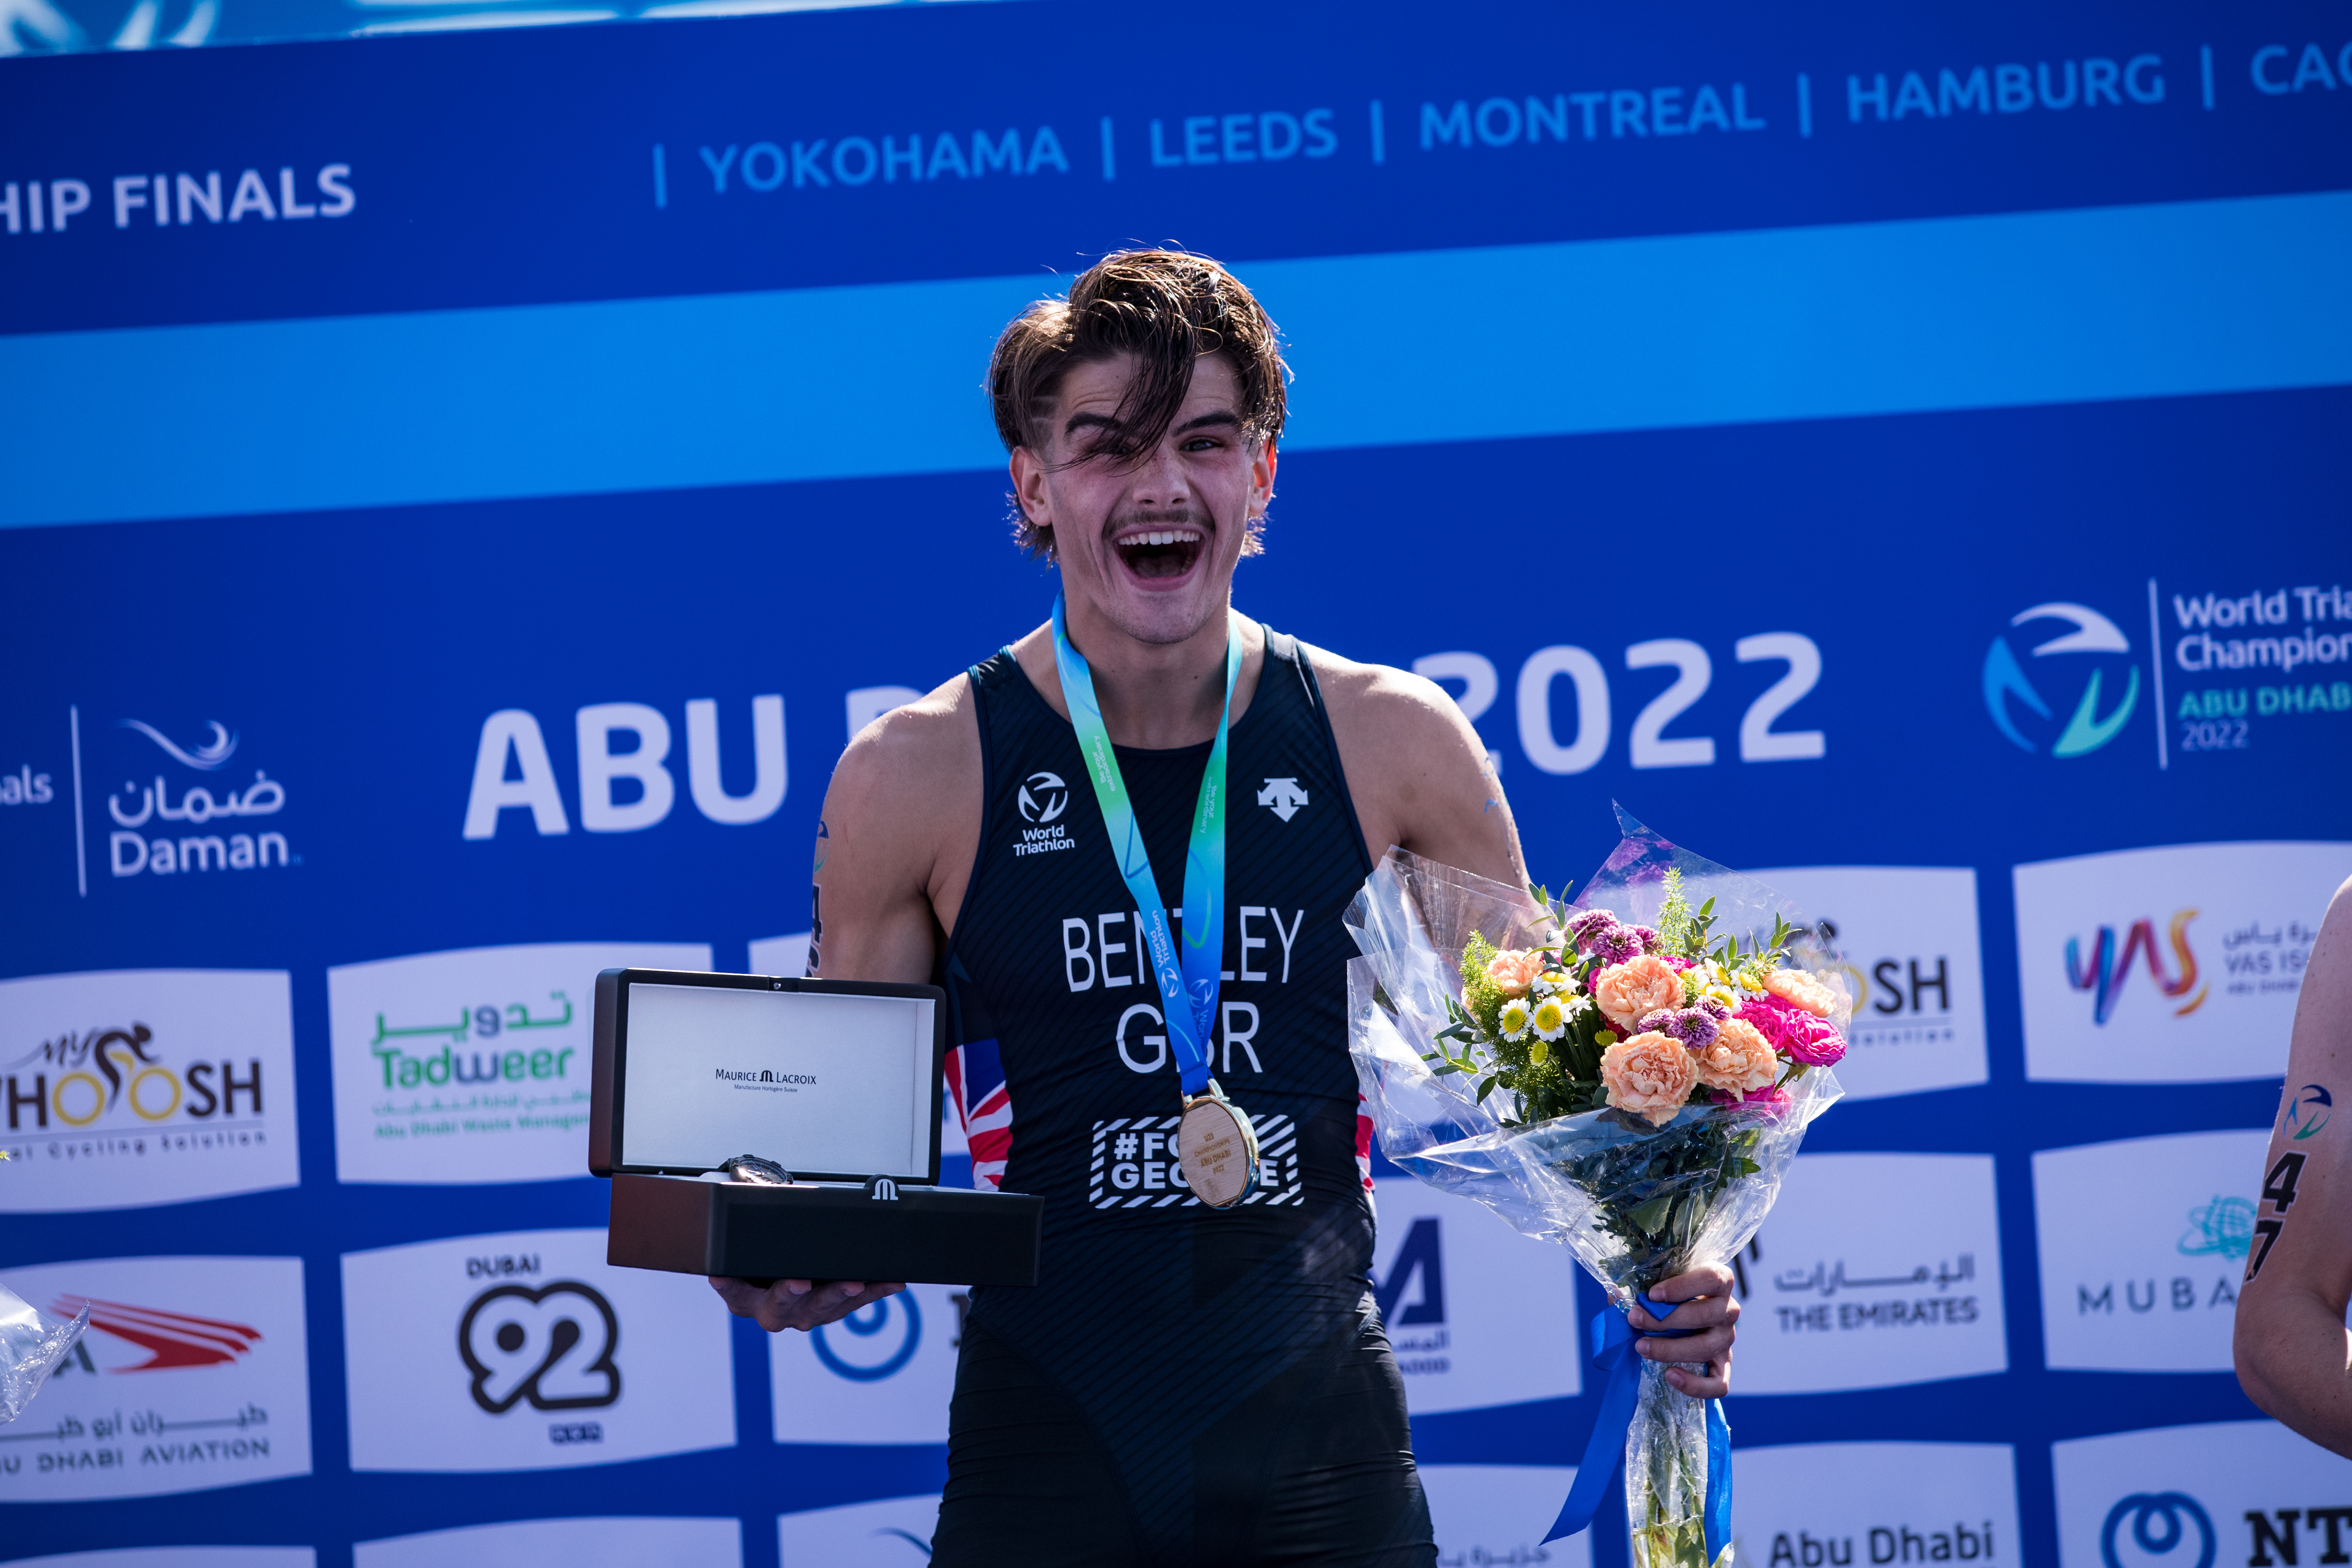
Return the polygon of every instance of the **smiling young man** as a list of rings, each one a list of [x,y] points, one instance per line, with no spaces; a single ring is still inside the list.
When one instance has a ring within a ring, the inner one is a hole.
[[[1004,330],[990,375],[1025,546],[1058,566],[1060,613],[992,658],[866,729],[841,759],[826,799],[817,874],[825,975],[947,985],[956,1041],[949,1069],[981,1181],[1046,1196],[1040,1285],[976,1291],[963,1331],[935,1559],[940,1564],[1429,1564],[1435,1553],[1410,1445],[1402,1387],[1367,1284],[1374,1236],[1366,1142],[1347,1044],[1344,908],[1390,845],[1521,886],[1527,879],[1510,815],[1477,736],[1442,689],[1419,678],[1311,648],[1231,609],[1234,570],[1259,544],[1286,405],[1275,327],[1240,282],[1205,258],[1148,250],[1111,256]],[[1172,1132],[1203,1069],[1254,1120],[1263,1162],[1257,1190],[1231,1207],[1213,1208],[1188,1188]],[[1700,1269],[1659,1287],[1694,1338],[1638,1342],[1654,1359],[1708,1363],[1668,1375],[1689,1394],[1723,1393],[1736,1308],[1727,1270]],[[773,1331],[827,1323],[896,1286],[716,1281],[731,1309]],[[1191,930],[1152,919],[1161,905],[1218,910]],[[1145,855],[1121,858],[1129,812]],[[1162,983],[1179,948],[1192,967]]]

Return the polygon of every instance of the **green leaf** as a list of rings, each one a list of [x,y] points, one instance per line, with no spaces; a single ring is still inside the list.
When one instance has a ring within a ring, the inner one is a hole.
[[[1641,1205],[1627,1212],[1625,1217],[1633,1225],[1643,1233],[1654,1233],[1663,1226],[1671,1209],[1673,1202],[1673,1194],[1660,1195]]]

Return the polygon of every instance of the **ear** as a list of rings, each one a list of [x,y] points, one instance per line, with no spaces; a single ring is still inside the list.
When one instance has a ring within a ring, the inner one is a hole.
[[[1029,522],[1038,529],[1050,530],[1053,524],[1046,486],[1048,468],[1042,458],[1024,445],[1013,449],[1009,458],[1009,471],[1016,501]]]
[[[1278,454],[1276,443],[1272,439],[1258,443],[1252,458],[1251,482],[1252,489],[1249,516],[1261,521],[1273,497]]]

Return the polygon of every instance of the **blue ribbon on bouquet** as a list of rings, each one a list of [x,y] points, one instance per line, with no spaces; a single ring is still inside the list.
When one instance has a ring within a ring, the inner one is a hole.
[[[1622,1465],[1639,1393],[1642,1358],[1633,1350],[1637,1335],[1624,1311],[1612,1306],[1595,1314],[1590,1324],[1594,1347],[1592,1363],[1605,1374],[1600,1412],[1570,1492],[1544,1542],[1575,1534],[1590,1526],[1609,1484]],[[1732,1490],[1728,1426],[1719,1400],[1707,1401],[1707,1471],[1703,1525],[1709,1564],[1717,1562],[1729,1538]],[[1635,1298],[1650,1317],[1663,1324],[1679,1306],[1654,1302],[1644,1292]],[[1659,1328],[1649,1331],[1650,1337],[1677,1338],[1702,1331]]]

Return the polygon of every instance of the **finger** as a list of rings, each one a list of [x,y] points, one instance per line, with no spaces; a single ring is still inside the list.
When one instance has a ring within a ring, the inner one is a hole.
[[[1690,1397],[1699,1399],[1711,1399],[1725,1397],[1729,1390],[1728,1367],[1724,1365],[1718,1376],[1717,1367],[1711,1364],[1703,1375],[1687,1368],[1669,1368],[1663,1376],[1678,1391]]]
[[[1663,1328],[1676,1331],[1700,1331],[1736,1321],[1740,1310],[1736,1299],[1726,1296],[1707,1296],[1694,1299],[1673,1306],[1669,1316],[1664,1321],[1636,1306],[1628,1313],[1629,1322],[1638,1331],[1654,1331]]]
[[[1732,1331],[1728,1326],[1721,1326],[1700,1333],[1681,1337],[1647,1337],[1636,1341],[1636,1352],[1646,1359],[1666,1363],[1698,1363],[1711,1361],[1727,1356],[1733,1341]]]
[[[810,1293],[814,1287],[813,1281],[808,1279],[778,1279],[771,1289],[782,1291],[787,1298],[804,1297]]]
[[[1661,1282],[1648,1291],[1651,1298],[1663,1303],[1676,1303],[1706,1296],[1727,1295],[1732,1289],[1735,1279],[1729,1269],[1718,1265],[1706,1265],[1695,1268]]]

